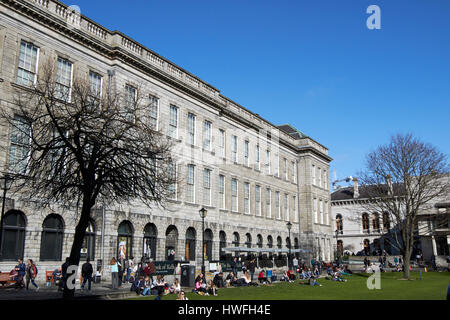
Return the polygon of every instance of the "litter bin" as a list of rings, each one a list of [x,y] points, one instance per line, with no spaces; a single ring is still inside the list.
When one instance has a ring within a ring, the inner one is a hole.
[[[184,287],[195,287],[195,266],[193,265],[182,265],[181,268],[181,278],[180,285]]]

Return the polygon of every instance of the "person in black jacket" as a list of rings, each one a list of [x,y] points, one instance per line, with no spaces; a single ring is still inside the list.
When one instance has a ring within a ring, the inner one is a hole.
[[[60,286],[59,286],[58,290],[61,291],[65,288],[66,288],[67,272],[67,270],[70,264],[69,261],[69,257],[66,257],[65,263],[62,264],[61,269],[62,276],[61,280],[63,280],[59,282]]]
[[[89,258],[87,258],[86,263],[85,262],[82,266],[81,274],[82,272],[83,282],[81,286],[81,289],[85,289],[84,288],[86,281],[88,281],[88,288],[89,292],[91,290],[92,276],[93,272],[93,268]]]

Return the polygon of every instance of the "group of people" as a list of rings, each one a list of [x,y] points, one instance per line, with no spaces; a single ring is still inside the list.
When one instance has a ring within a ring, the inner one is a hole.
[[[36,291],[39,290],[39,286],[35,282],[38,273],[38,269],[36,265],[32,259],[28,259],[26,265],[23,261],[23,259],[18,259],[18,264],[10,271],[9,275],[11,280],[15,281],[14,285],[16,289],[23,289],[30,290],[30,282],[34,286]]]

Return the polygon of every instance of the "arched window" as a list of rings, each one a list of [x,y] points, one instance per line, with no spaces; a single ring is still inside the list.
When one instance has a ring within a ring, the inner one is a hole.
[[[267,242],[268,248],[272,248],[273,246],[273,239],[271,235],[269,235],[267,239]]]
[[[21,211],[15,210],[10,210],[5,214],[3,222],[3,229],[1,243],[2,247],[0,250],[0,260],[13,260],[15,261],[20,258],[23,258],[24,251],[26,222],[25,215]]]
[[[379,232],[380,230],[379,215],[377,213],[373,213],[372,216],[372,221],[373,231],[375,232]]]
[[[118,238],[117,245],[118,243],[117,252],[117,256],[119,260],[128,259],[132,256],[132,248],[134,229],[130,221],[125,221],[121,222],[118,228]]]
[[[263,246],[263,238],[261,234],[258,234],[257,237],[257,246],[258,248],[262,248]]]
[[[175,258],[176,251],[175,250],[177,246],[178,240],[178,232],[177,228],[173,225],[171,225],[167,228],[166,233],[166,246],[165,250],[166,254],[166,260],[174,260]]]
[[[336,225],[338,233],[343,233],[343,219],[341,214],[337,214],[336,217]]]
[[[368,233],[369,231],[369,218],[367,213],[363,213],[362,218],[362,224],[363,232]]]
[[[386,233],[390,228],[390,217],[388,212],[383,212],[383,228]]]
[[[144,228],[143,249],[143,256],[146,257],[152,258],[154,260],[156,259],[157,241],[157,227],[152,223],[148,223]]]
[[[226,258],[226,254],[223,248],[226,248],[226,234],[224,231],[220,231],[219,234],[219,244],[220,260],[225,260]]]
[[[86,230],[80,255],[80,259],[85,261],[88,257],[91,261],[94,261],[95,257],[95,242],[96,238],[95,229],[95,225],[93,220],[90,220],[88,226]]]
[[[247,248],[251,248],[252,238],[250,233],[247,233],[246,236],[246,242],[245,244]]]
[[[288,250],[291,246],[291,242],[289,237],[287,237],[286,240],[286,248],[288,248]]]
[[[196,236],[196,232],[194,228],[190,227],[189,227],[186,232],[185,249],[185,260],[188,261],[195,261],[195,250]]]
[[[280,236],[278,236],[277,239],[277,247],[278,249],[282,249],[282,240]]]
[[[64,231],[64,224],[63,220],[61,216],[57,214],[49,214],[45,219],[43,223],[43,228],[41,240],[40,261],[61,261]]]
[[[213,239],[213,235],[212,230],[208,229],[206,229],[204,235],[204,244],[203,251],[205,254],[205,260],[212,260],[212,251]]]

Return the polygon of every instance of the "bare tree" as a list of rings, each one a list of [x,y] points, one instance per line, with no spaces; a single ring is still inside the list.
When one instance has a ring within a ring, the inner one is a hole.
[[[421,211],[433,201],[448,193],[450,189],[449,176],[447,175],[449,168],[446,155],[438,151],[436,147],[421,141],[410,134],[404,135],[398,135],[391,137],[390,143],[379,147],[367,155],[365,171],[360,174],[362,184],[366,191],[368,200],[364,205],[369,211],[387,213],[394,225],[394,232],[392,232],[393,244],[402,255],[404,264],[404,278],[409,278],[409,270],[410,262],[418,220]]]
[[[18,194],[25,195],[31,199],[37,199],[45,204],[56,203],[78,209],[73,212],[78,221],[70,254],[70,265],[79,265],[80,251],[91,214],[91,210],[99,199],[114,204],[139,200],[149,206],[156,205],[164,206],[166,199],[172,195],[176,181],[175,167],[172,152],[172,141],[150,125],[147,106],[138,95],[140,90],[126,93],[116,92],[112,86],[100,93],[98,85],[87,77],[75,77],[70,88],[63,85],[57,75],[54,62],[45,63],[36,85],[28,89],[20,88],[14,93],[15,107],[1,109],[1,117],[9,124],[14,136],[28,142],[27,152],[22,152],[22,157],[9,165],[9,170],[17,170],[27,178],[17,181],[16,188]],[[63,295],[69,298],[74,295],[74,291],[66,288]],[[16,152],[16,159],[20,153]]]

